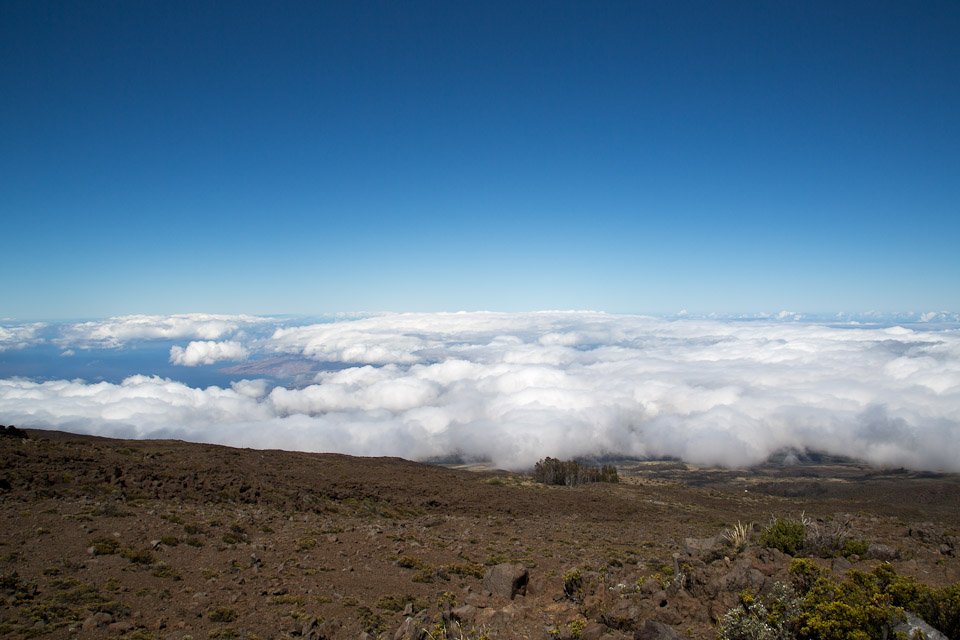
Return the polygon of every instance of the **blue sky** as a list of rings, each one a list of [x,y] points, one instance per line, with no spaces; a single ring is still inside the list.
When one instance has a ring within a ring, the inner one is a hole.
[[[0,277],[0,318],[98,317],[126,313],[314,313],[343,310],[411,310],[593,308],[617,312],[960,309],[960,3],[856,2],[402,3],[10,2],[0,8],[0,207],[4,254]]]

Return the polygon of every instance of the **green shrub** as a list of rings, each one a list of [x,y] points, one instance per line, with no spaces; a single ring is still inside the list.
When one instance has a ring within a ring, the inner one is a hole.
[[[869,547],[866,541],[856,539],[849,539],[844,542],[841,552],[841,556],[848,558],[855,555],[861,557],[866,555]]]
[[[801,595],[805,595],[811,589],[818,579],[827,576],[827,570],[808,559],[793,559],[790,565],[789,571],[794,586]]]
[[[163,563],[160,563],[153,569],[151,573],[154,577],[163,578],[171,578],[178,582],[181,578],[180,574],[173,568]]]
[[[313,549],[317,546],[317,542],[315,538],[310,537],[306,537],[296,540],[296,546],[298,551],[304,551]]]
[[[916,614],[929,624],[954,640],[960,639],[960,582],[941,587],[933,587],[918,582],[913,578],[897,575],[889,564],[884,564],[877,567],[872,573],[876,578],[881,589],[892,597],[893,603]]]
[[[124,549],[121,553],[121,555],[132,563],[146,565],[152,565],[156,562],[154,555],[148,550]]]
[[[402,568],[415,569],[428,569],[431,567],[425,561],[415,556],[404,555],[400,557],[397,561],[398,566]]]
[[[232,531],[228,531],[223,534],[221,538],[223,543],[233,545],[238,544],[244,542],[244,536]]]
[[[572,569],[564,574],[562,578],[563,582],[563,589],[565,596],[576,602],[583,601],[584,589],[582,573],[579,569]]]
[[[770,525],[761,532],[759,541],[762,546],[776,549],[793,556],[804,547],[805,527],[801,521],[782,518],[775,518]]]
[[[379,636],[381,632],[385,629],[386,624],[384,618],[379,614],[373,611],[368,607],[360,605],[357,609],[357,618],[361,626],[364,631],[375,636]]]
[[[582,618],[577,618],[568,622],[567,626],[569,630],[571,638],[575,640],[579,640],[582,636],[582,634],[586,627],[586,620]]]
[[[237,620],[237,613],[234,609],[227,607],[218,607],[209,611],[208,613],[209,621],[221,623],[228,623]]]
[[[380,597],[376,603],[376,608],[379,609],[398,613],[404,610],[408,604],[411,604],[415,610],[422,610],[427,608],[428,604],[425,600],[411,595],[390,595]]]
[[[742,592],[739,605],[724,615],[718,628],[718,640],[866,640],[895,637],[893,629],[904,617],[904,610],[910,610],[953,640],[960,640],[960,583],[943,587],[930,587],[910,578],[897,575],[889,565],[880,565],[871,572],[851,571],[842,582],[831,578],[828,571],[808,559],[798,559],[791,562],[790,571],[796,590],[778,583],[765,597],[757,597],[749,592]]]
[[[870,640],[874,638],[887,638],[893,636],[893,628],[903,617],[903,610],[892,604],[892,598],[880,590],[875,579],[871,575],[852,571],[847,580],[836,582],[825,577],[819,578],[804,597],[798,621],[798,639],[803,640]]]
[[[464,577],[468,577],[483,578],[485,574],[485,570],[484,566],[478,563],[470,562],[458,564],[457,563],[446,565],[443,568],[447,573]]]
[[[112,538],[98,538],[93,541],[91,546],[93,550],[93,555],[111,555],[120,552],[121,546],[118,541]]]

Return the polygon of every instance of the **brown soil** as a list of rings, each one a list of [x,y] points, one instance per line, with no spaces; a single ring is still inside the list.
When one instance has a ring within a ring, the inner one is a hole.
[[[790,558],[752,545],[739,555],[725,548],[707,558],[684,539],[713,537],[738,522],[766,523],[773,515],[816,518],[824,529],[843,520],[856,538],[892,548],[896,570],[936,585],[960,580],[956,534],[960,526],[960,480],[959,476],[876,470],[852,462],[832,461],[740,470],[696,469],[678,462],[620,462],[621,484],[562,487],[538,486],[522,475],[431,466],[397,459],[250,450],[168,441],[121,441],[28,429],[28,438],[0,437],[0,634],[10,637],[245,638],[313,637],[324,638],[392,637],[408,616],[433,625],[460,623],[465,637],[534,638],[569,637],[582,626],[584,637],[630,638],[645,619],[657,619],[691,638],[713,638],[715,621],[734,597],[746,561],[770,577],[782,575]],[[522,564],[530,574],[529,590],[513,599],[484,589],[483,572],[504,561]],[[837,571],[875,566],[879,559],[817,560]],[[564,574],[579,568],[584,576],[584,594],[564,594]]]

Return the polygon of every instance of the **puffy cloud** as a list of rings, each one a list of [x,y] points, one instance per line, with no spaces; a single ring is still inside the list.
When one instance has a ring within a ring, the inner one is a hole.
[[[960,471],[960,332],[955,328],[866,327],[769,320],[727,321],[688,318],[676,320],[586,312],[526,313],[395,314],[275,330],[272,336],[247,348],[354,365],[320,373],[305,388],[269,388],[264,381],[240,381],[228,388],[194,389],[167,379],[136,376],[117,385],[62,381],[38,383],[18,379],[0,381],[0,413],[19,424],[131,437],[170,437],[245,446],[426,458],[456,456],[490,460],[503,467],[524,468],[545,455],[564,457],[592,455],[675,456],[700,464],[749,465],[783,448],[811,449],[860,458],[876,464]],[[198,360],[212,347],[194,347]]]
[[[65,346],[98,347],[118,347],[129,342],[141,340],[171,340],[197,338],[203,340],[217,340],[234,334],[242,329],[275,322],[269,318],[245,315],[221,315],[195,313],[165,316],[141,315],[119,316],[100,321],[83,322],[63,326],[57,342]]]
[[[186,347],[175,346],[171,347],[169,360],[173,364],[185,366],[210,365],[216,362],[225,360],[232,361],[245,360],[249,355],[248,350],[238,342],[232,341],[217,342],[213,341],[191,341]]]
[[[25,324],[4,326],[0,325],[0,352],[11,349],[17,349],[26,347],[35,344],[41,340],[39,334],[47,326],[42,323],[31,323]]]

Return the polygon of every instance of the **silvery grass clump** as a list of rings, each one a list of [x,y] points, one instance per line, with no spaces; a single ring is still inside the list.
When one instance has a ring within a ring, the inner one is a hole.
[[[723,532],[722,537],[737,552],[743,550],[750,541],[750,534],[754,523],[742,523],[738,520],[737,524]]]

